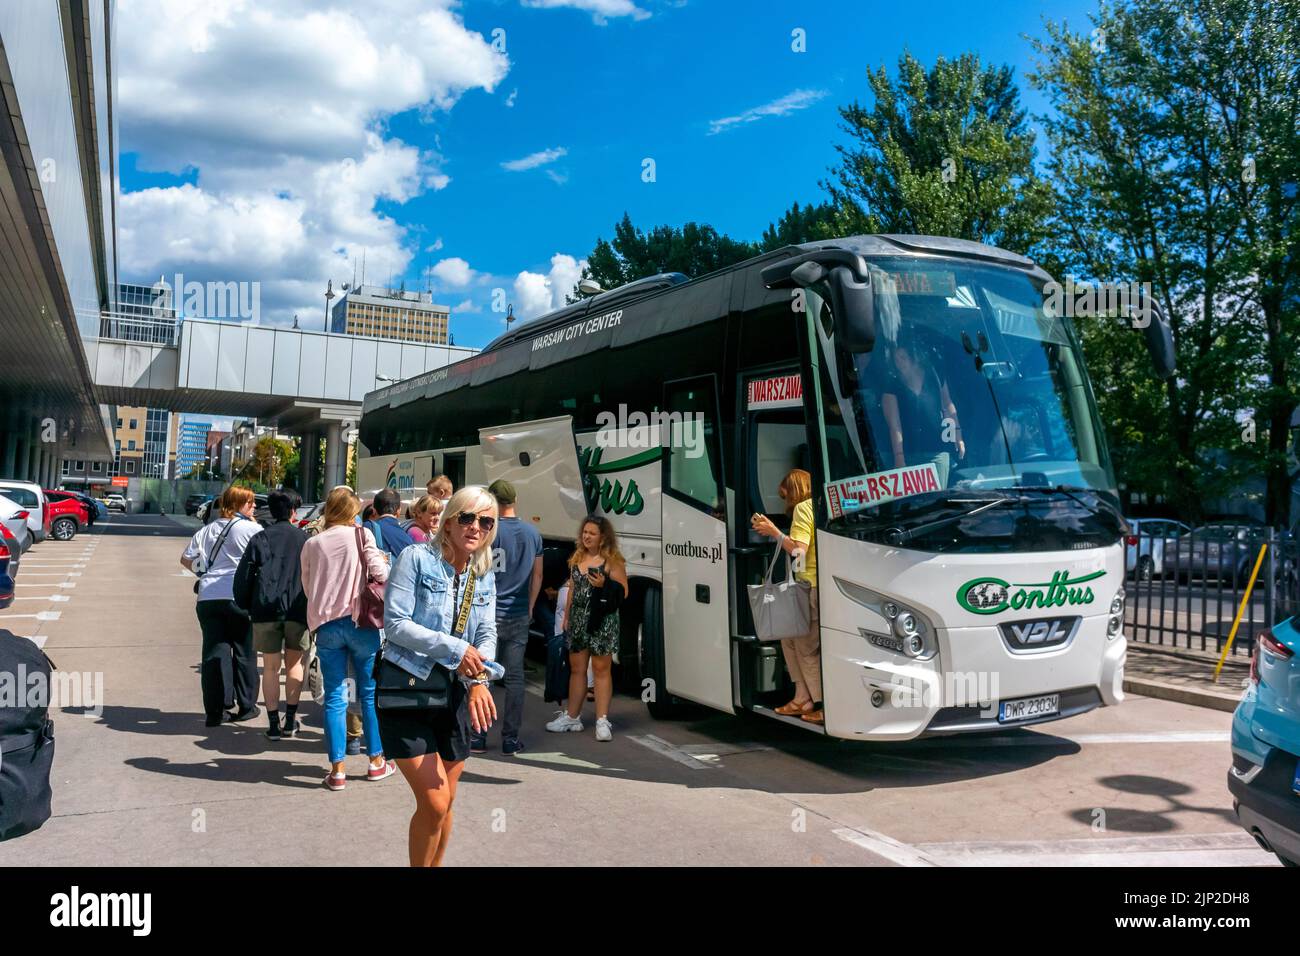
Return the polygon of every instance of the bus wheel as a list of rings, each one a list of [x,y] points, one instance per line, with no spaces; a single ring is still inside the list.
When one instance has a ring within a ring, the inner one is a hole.
[[[640,695],[646,703],[651,716],[657,719],[670,719],[682,712],[680,703],[666,692],[666,674],[662,628],[662,596],[659,586],[651,585],[646,589],[641,626],[639,632],[638,660],[641,679]]]

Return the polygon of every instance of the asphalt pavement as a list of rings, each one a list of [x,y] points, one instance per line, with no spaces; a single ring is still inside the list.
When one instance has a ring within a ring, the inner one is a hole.
[[[1273,865],[1232,819],[1227,785],[1229,713],[1133,695],[1120,706],[1001,736],[872,745],[834,740],[761,718],[700,711],[680,721],[655,722],[636,699],[615,697],[613,742],[597,743],[591,726],[581,734],[548,735],[541,727],[555,709],[540,700],[538,665],[533,664],[525,724],[526,754],[507,758],[496,751],[469,759],[459,794],[448,865],[991,865]],[[326,764],[319,708],[307,698],[300,712],[306,732],[297,740],[272,743],[263,736],[264,722],[204,728],[198,682],[199,639],[191,577],[177,562],[194,521],[159,515],[114,516],[70,542],[42,543],[24,562],[14,607],[0,614],[0,625],[42,643],[60,671],[84,675],[85,689],[102,679],[103,697],[57,711],[53,817],[40,831],[0,845],[0,865],[403,865],[411,797],[400,775],[375,784],[364,780],[365,756],[350,758],[348,789],[334,794],[321,786]]]

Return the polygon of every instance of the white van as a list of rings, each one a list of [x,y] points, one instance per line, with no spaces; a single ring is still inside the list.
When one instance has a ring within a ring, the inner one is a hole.
[[[28,525],[35,542],[42,542],[47,536],[48,526],[46,521],[48,513],[47,502],[41,486],[37,483],[5,479],[0,479],[0,493],[28,510]]]

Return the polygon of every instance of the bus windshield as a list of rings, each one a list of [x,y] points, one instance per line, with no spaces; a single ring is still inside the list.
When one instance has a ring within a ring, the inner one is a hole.
[[[1042,521],[1103,537],[1118,533],[1114,479],[1078,343],[1066,319],[1049,311],[1041,289],[1024,273],[1009,268],[929,257],[871,260],[877,335],[871,352],[851,354],[834,346],[835,318],[826,299],[813,288],[805,293],[821,363],[819,377],[829,518],[850,528],[922,528],[948,516],[923,545],[936,548],[972,546],[976,539],[1019,536],[1024,546],[1027,527]],[[985,501],[1013,497],[1018,507],[980,507]],[[1062,544],[1056,533],[1038,536],[1042,548]]]

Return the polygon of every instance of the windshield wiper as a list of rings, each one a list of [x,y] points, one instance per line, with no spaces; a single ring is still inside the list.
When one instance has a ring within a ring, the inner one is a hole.
[[[890,543],[900,545],[929,532],[1007,503],[1021,500],[1013,497],[999,497],[981,503],[978,507],[956,514],[943,517],[930,522],[915,526],[905,531],[898,531],[890,536]]]
[[[1098,499],[1101,509],[1094,507],[1082,499],[1078,497],[1077,492],[1090,493],[1096,494],[1092,489],[1062,485],[1046,485],[1044,486],[1014,486],[1008,490],[1019,492],[1027,492],[1049,494],[1061,494],[1071,499],[1095,516],[1100,517],[1104,514],[1122,526],[1123,518],[1119,511],[1112,506]]]

